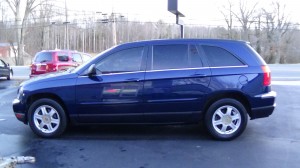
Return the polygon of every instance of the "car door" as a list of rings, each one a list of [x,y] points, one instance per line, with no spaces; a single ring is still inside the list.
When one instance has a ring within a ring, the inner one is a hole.
[[[180,122],[188,122],[199,121],[201,112],[201,106],[202,100],[208,91],[208,86],[210,79],[210,70],[206,63],[201,58],[201,53],[196,45],[188,44],[167,44],[162,45],[153,45],[149,55],[144,87],[145,113],[145,118],[149,123]]]
[[[0,76],[5,76],[9,75],[10,72],[8,71],[10,71],[5,62],[1,60],[0,61]]]
[[[100,123],[135,123],[142,122],[143,113],[141,111],[140,105],[143,88],[143,82],[145,74],[145,60],[146,48],[142,46],[143,47],[136,47],[125,49],[112,53],[95,63],[95,67],[97,70],[97,74],[91,77],[87,76],[80,76],[78,79],[76,89],[76,99],[78,118],[79,122]]]

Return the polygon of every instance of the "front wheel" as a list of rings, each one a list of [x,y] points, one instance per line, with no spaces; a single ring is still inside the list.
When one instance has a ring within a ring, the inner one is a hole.
[[[13,72],[11,70],[8,76],[7,75],[7,80],[10,80],[13,75]]]
[[[66,114],[64,110],[60,104],[55,101],[51,99],[44,98],[36,101],[30,106],[28,113],[28,118],[29,124],[34,133],[41,137],[48,138],[56,137],[62,134],[65,130],[67,126],[67,119]]]
[[[233,139],[237,137],[245,130],[247,123],[248,119],[247,112],[243,104],[241,104],[238,100],[226,98],[228,99],[223,99],[219,100],[214,103],[209,107],[205,116],[205,125],[208,131],[212,136],[214,138],[220,140],[229,140]]]

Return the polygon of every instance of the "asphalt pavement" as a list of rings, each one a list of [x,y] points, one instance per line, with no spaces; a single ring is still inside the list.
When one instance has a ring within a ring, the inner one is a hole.
[[[244,133],[235,140],[227,142],[223,142],[212,140],[201,126],[92,126],[70,127],[62,137],[55,139],[43,139],[34,135],[28,126],[18,121],[13,114],[11,103],[16,96],[17,88],[21,81],[27,79],[21,75],[16,75],[10,82],[0,78],[0,156],[6,157],[23,155],[36,157],[37,161],[35,164],[28,164],[17,167],[22,167],[51,168],[56,167],[73,168],[77,167],[130,168],[203,168],[209,167],[216,168],[220,167],[225,168],[251,168],[255,167],[262,168],[298,168],[300,163],[300,113],[300,106],[299,102],[300,98],[300,65],[271,65],[272,75],[272,87],[278,94],[276,102],[277,106],[274,112],[270,117],[256,120],[250,120]],[[20,68],[19,72],[26,72]]]

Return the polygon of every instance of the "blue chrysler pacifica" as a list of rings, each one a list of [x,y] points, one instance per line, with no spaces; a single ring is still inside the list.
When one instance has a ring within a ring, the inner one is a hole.
[[[270,71],[264,60],[253,50],[247,42],[228,40],[200,39],[177,39],[175,40],[156,40],[136,42],[118,45],[101,53],[90,61],[74,69],[62,73],[52,74],[32,79],[21,84],[19,88],[17,97],[13,102],[13,109],[17,119],[29,125],[35,134],[47,138],[56,137],[62,134],[70,123],[77,124],[191,124],[196,124],[202,121],[211,136],[219,140],[230,140],[237,137],[245,130],[248,118],[253,119],[267,117],[272,114],[275,107],[276,92],[271,91],[271,82]]]

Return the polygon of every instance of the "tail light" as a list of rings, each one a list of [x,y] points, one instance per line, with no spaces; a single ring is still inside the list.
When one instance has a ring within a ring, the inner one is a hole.
[[[269,86],[271,83],[271,72],[268,66],[266,65],[265,65],[261,66],[261,67],[263,71],[263,85],[265,86]]]
[[[36,69],[36,66],[33,64],[31,64],[31,69],[34,70]]]

